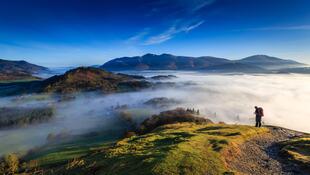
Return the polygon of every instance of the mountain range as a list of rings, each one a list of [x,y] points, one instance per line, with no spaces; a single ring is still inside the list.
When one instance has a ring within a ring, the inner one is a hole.
[[[27,62],[22,60],[20,61],[12,61],[1,59],[0,60],[0,80],[8,80],[31,79],[37,79],[37,77],[34,77],[33,74],[39,73],[41,72],[48,71],[48,68],[41,66],[33,64]]]
[[[305,64],[297,62],[292,60],[286,59],[282,59],[265,55],[255,55],[238,60],[231,60],[227,59],[208,56],[196,57],[181,56],[177,56],[169,54],[163,54],[159,55],[153,54],[147,54],[142,56],[128,57],[124,57],[113,59],[107,62],[99,67],[108,70],[118,71],[125,70],[191,70],[210,71],[215,72],[220,71],[235,72],[264,72],[270,70],[285,68],[298,67],[305,66]]]
[[[124,57],[113,59],[101,65],[91,66],[92,67],[100,68],[105,70],[112,71],[137,70],[188,70],[201,71],[215,73],[233,73],[237,72],[246,73],[310,73],[309,67],[305,64],[291,60],[278,58],[265,55],[255,55],[237,60],[232,60],[208,56],[195,57],[183,56],[177,56],[169,54],[163,54],[159,55],[153,54],[146,54],[142,56]],[[17,80],[40,79],[34,75],[39,73],[50,72],[48,68],[23,61],[12,61],[0,59],[0,81]]]

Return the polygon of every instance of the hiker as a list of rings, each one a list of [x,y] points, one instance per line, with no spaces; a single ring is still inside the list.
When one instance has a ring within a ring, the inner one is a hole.
[[[255,127],[261,127],[261,120],[264,115],[263,110],[263,109],[264,108],[260,107],[255,106],[255,112],[254,113],[256,117],[256,122]]]

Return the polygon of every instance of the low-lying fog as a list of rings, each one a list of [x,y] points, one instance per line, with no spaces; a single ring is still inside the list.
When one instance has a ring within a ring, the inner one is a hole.
[[[45,143],[48,134],[52,133],[56,134],[65,131],[71,134],[79,134],[86,133],[99,128],[105,130],[118,128],[113,121],[115,116],[111,115],[111,106],[128,104],[130,108],[148,110],[149,115],[159,112],[163,109],[154,109],[143,106],[144,102],[155,97],[164,97],[173,98],[181,101],[181,104],[171,106],[168,108],[181,107],[199,109],[201,114],[206,116],[215,121],[223,121],[227,123],[236,123],[253,125],[254,119],[254,105],[263,106],[265,115],[263,119],[265,124],[276,125],[310,133],[310,108],[308,107],[310,103],[310,75],[221,75],[190,72],[156,71],[150,71],[148,72],[125,72],[133,74],[141,74],[147,77],[155,75],[176,75],[178,78],[166,80],[164,81],[175,82],[176,86],[158,89],[146,90],[138,92],[123,93],[104,95],[97,93],[82,94],[73,100],[64,102],[59,102],[54,99],[35,98],[27,97],[17,100],[17,97],[4,98],[0,99],[0,106],[28,106],[53,105],[56,109],[56,118],[48,123],[38,124],[22,128],[4,129],[0,129],[0,155],[13,151],[19,151],[28,149]]]

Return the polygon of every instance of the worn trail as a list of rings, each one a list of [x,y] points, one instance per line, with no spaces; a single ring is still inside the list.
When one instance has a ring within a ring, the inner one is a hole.
[[[298,168],[293,165],[286,163],[279,155],[280,149],[278,145],[279,142],[287,140],[294,137],[302,135],[302,133],[278,127],[268,126],[270,132],[266,134],[258,136],[246,142],[239,146],[238,152],[235,154],[234,158],[230,159],[228,163],[228,167],[239,172],[246,174],[257,174],[262,175],[279,174],[288,175],[303,174]]]

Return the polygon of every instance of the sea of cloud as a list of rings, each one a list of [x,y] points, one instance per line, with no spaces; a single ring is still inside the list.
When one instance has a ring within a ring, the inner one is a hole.
[[[150,71],[148,72],[125,72],[127,73],[143,75],[147,77],[155,75],[162,75],[173,74],[179,78],[165,80],[163,81],[174,82],[175,86],[144,90],[136,92],[109,94],[105,95],[98,93],[87,93],[78,95],[72,100],[61,102],[57,99],[52,98],[34,98],[30,96],[21,98],[19,97],[8,97],[0,99],[0,106],[25,106],[31,107],[48,105],[52,105],[55,109],[55,119],[49,122],[26,127],[18,128],[4,129],[0,130],[0,155],[14,151],[22,151],[46,143],[47,135],[51,133],[59,133],[65,131],[75,135],[90,132],[97,129],[115,129],[115,117],[111,113],[111,108],[120,105],[127,105],[131,108],[147,108],[142,104],[148,100],[157,97],[166,97],[175,99],[180,101],[180,104],[170,106],[169,108],[182,107],[199,109],[202,116],[207,117],[216,122],[222,121],[228,123],[247,124],[254,125],[254,106],[260,106],[264,108],[265,115],[263,119],[264,124],[279,126],[310,133],[310,110],[309,106],[310,102],[310,75],[284,74],[255,75],[235,74],[209,74],[193,72],[157,71]],[[160,109],[153,109],[148,107],[149,115],[157,113],[161,111]]]

